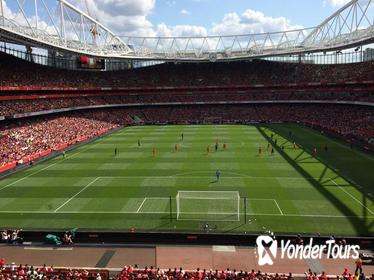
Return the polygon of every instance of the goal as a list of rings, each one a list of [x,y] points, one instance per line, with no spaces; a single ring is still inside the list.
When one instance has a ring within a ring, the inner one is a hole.
[[[177,216],[177,220],[214,221],[240,221],[240,196],[238,191],[178,191],[176,196]]]

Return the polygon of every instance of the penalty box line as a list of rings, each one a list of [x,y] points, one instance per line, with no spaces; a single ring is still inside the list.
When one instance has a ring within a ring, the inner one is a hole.
[[[72,201],[75,198],[84,191],[99,180],[104,178],[106,177],[96,177],[95,179],[90,182],[79,191],[68,199],[54,210],[53,213],[57,213],[62,208]],[[136,211],[137,212],[132,211],[131,213],[160,213],[158,212],[145,212],[141,211],[141,209],[147,200],[154,199],[161,200],[165,200],[165,199],[169,200],[171,198],[165,197],[144,197],[144,198],[139,206]],[[97,213],[101,213],[99,210]],[[123,212],[119,212],[117,213],[121,213]],[[79,212],[81,211],[76,211]],[[91,211],[94,212],[96,211]],[[1,214],[1,210],[0,212]]]
[[[97,177],[89,183],[74,195],[67,200],[53,211],[56,213],[57,212],[63,207],[71,201],[81,193],[97,181],[102,177]]]
[[[276,215],[287,216],[287,214],[284,214],[284,213],[280,207],[276,199],[259,198],[249,198],[246,200],[251,201],[270,201],[274,203],[275,203],[276,206],[279,212],[279,215],[278,213],[276,214],[269,214],[270,215]],[[258,215],[255,213],[247,213],[250,215]],[[267,214],[263,214],[259,213],[261,215],[267,215]]]
[[[99,180],[106,177],[97,177],[89,183],[79,191],[67,200],[54,210],[54,213],[56,213],[63,207],[73,200],[76,197],[92,185]],[[140,211],[147,199],[168,199],[170,198],[158,197],[145,197],[138,208],[136,212],[137,213],[144,213]]]
[[[329,180],[333,183],[341,190],[355,201],[367,210],[372,214],[374,214],[374,212],[366,206],[360,201],[355,197],[347,191],[341,186],[334,181],[336,180],[331,179]]]
[[[143,206],[147,198],[145,197],[137,210],[136,213],[139,213],[140,210]]]
[[[281,215],[284,215],[283,212],[280,207],[278,203],[274,198],[273,200],[275,203]]]
[[[143,206],[147,200],[152,200],[150,199],[157,200],[168,200],[171,198],[165,197],[145,197],[138,208],[136,212],[137,213],[159,213],[157,212],[151,212],[153,211],[148,212],[140,211]],[[167,211],[166,213],[168,213]]]

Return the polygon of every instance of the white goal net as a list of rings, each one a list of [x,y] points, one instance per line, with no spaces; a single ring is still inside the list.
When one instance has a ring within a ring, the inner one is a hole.
[[[239,192],[235,191],[179,191],[176,197],[177,215],[177,220],[214,221],[240,221],[240,197]]]

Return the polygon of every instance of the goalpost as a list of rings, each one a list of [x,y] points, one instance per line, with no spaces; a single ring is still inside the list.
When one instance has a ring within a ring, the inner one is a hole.
[[[176,196],[177,216],[177,220],[214,221],[240,221],[240,196],[238,191],[178,191]]]

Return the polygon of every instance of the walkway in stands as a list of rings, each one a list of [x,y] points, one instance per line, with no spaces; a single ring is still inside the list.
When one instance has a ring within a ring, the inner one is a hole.
[[[355,266],[354,260],[329,260],[325,259],[321,260],[282,260],[278,258],[272,266],[258,267],[255,251],[253,248],[246,247],[224,246],[176,246],[118,247],[57,247],[57,248],[41,246],[8,246],[0,243],[0,258],[5,256],[7,264],[13,262],[20,264],[41,265],[45,264],[57,267],[90,267],[120,269],[124,266],[138,264],[139,267],[151,266],[163,268],[177,268],[181,267],[187,270],[192,270],[197,268],[216,269],[222,270],[228,268],[240,270],[249,270],[254,269],[269,272],[274,272],[300,274],[304,273],[309,268],[319,273],[324,271],[328,274],[341,274],[346,267],[350,272],[354,272]],[[374,265],[364,265],[364,273],[369,276],[374,273]]]

